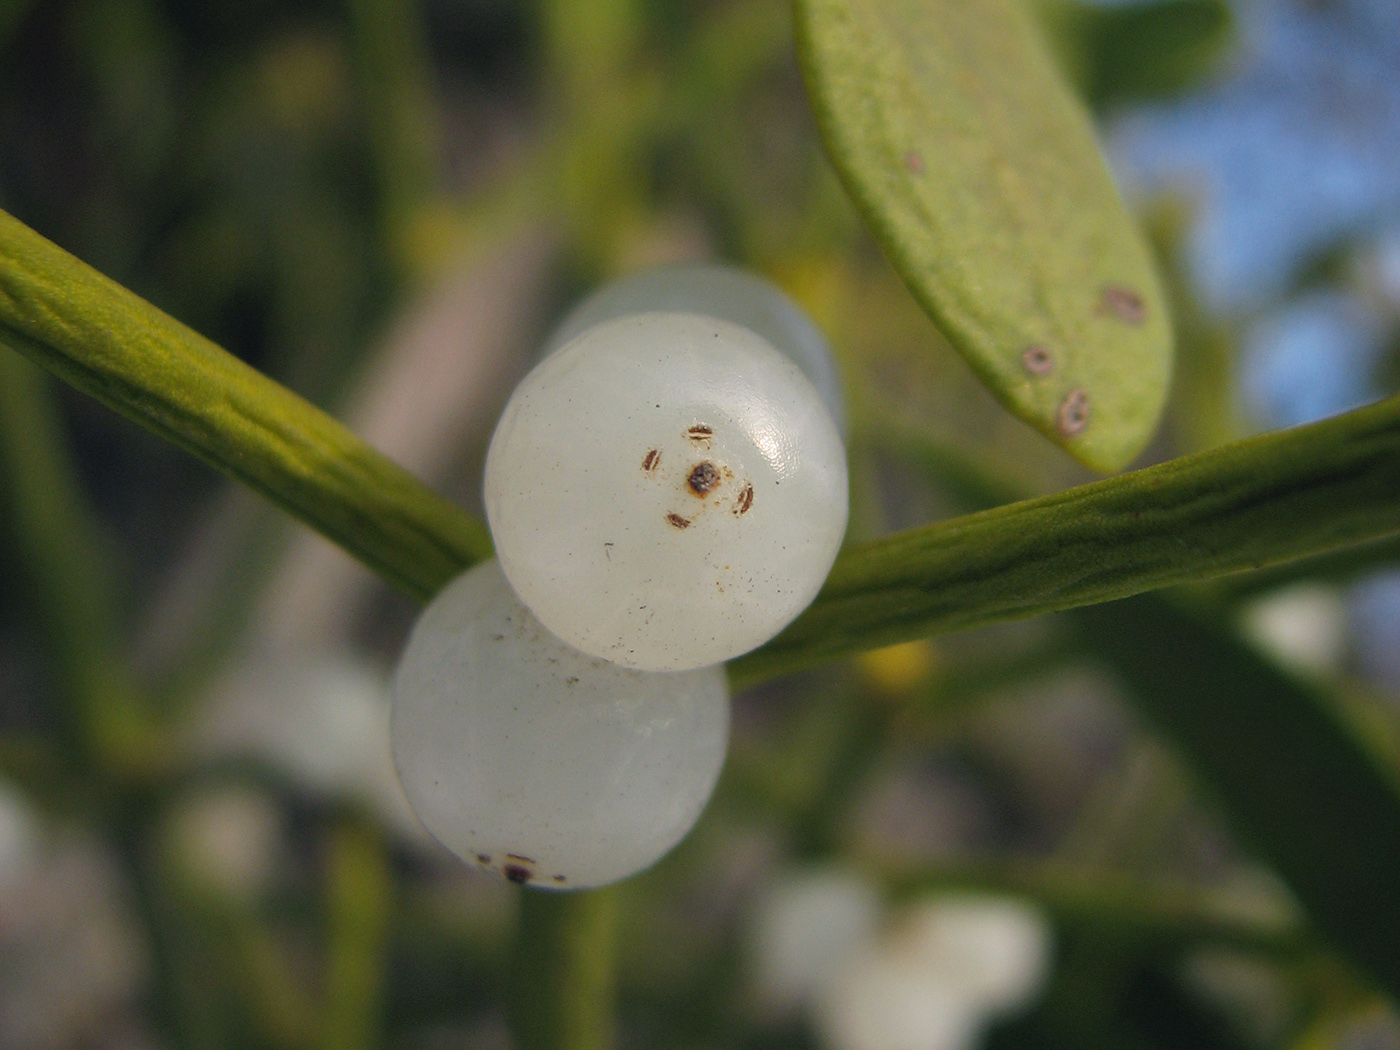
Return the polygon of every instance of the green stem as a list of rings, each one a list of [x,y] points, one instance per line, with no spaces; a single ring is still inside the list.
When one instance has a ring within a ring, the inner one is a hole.
[[[733,664],[731,675],[741,685],[892,642],[1033,616],[1285,562],[1400,532],[1400,401],[1399,397],[1312,425],[1266,435],[1061,493],[908,531],[843,551],[817,601],[777,639]],[[0,212],[0,338],[115,409],[200,456],[261,492],[414,596],[424,600],[462,569],[491,552],[486,528],[429,490],[321,412]]]
[[[4,214],[0,212],[0,341],[42,364],[79,389],[250,486],[331,539],[388,580],[419,599],[426,599],[467,565],[490,555],[487,529],[368,446],[335,420]]]
[[[998,858],[934,866],[872,862],[872,870],[897,898],[920,896],[936,891],[981,891],[1025,896],[1043,906],[1059,922],[1068,927],[1102,929],[1175,946],[1195,946],[1206,943],[1278,953],[1293,953],[1311,944],[1302,918],[1282,892],[1248,894],[1238,891],[1148,877],[1136,872],[1119,872],[1038,860]]]
[[[330,935],[325,993],[326,1003],[321,1043],[328,1050],[367,1050],[380,1044],[387,946],[391,923],[393,883],[382,843],[367,829],[346,819],[333,828],[330,845],[328,914]]]
[[[732,665],[731,677],[743,684],[880,645],[1104,602],[1155,589],[1263,567],[1400,532],[1400,396],[1312,425],[1264,435],[1052,495],[910,530],[844,551],[814,604],[778,638]]]
[[[516,1050],[605,1050],[613,1045],[612,1011],[615,987],[615,936],[617,917],[617,890],[610,889],[568,893],[522,890],[512,981],[512,1026]]]

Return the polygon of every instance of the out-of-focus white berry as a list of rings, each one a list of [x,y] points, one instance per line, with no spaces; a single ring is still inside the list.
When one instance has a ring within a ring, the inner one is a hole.
[[[1247,636],[1285,666],[1305,672],[1324,673],[1336,670],[1345,654],[1347,646],[1347,615],[1344,601],[1336,589],[1325,585],[1302,583],[1277,590],[1252,601],[1243,612],[1242,625]]]
[[[1023,1007],[1040,991],[1048,972],[1050,945],[1049,925],[1036,909],[1017,901],[998,897],[960,895],[944,896],[904,907],[882,934],[858,947],[836,976],[816,997],[815,1020],[827,1043],[836,1050],[966,1050],[976,1043],[984,1026],[992,1018]]]
[[[370,807],[397,831],[411,838],[422,835],[399,786],[388,745],[389,685],[386,674],[366,661],[344,652],[315,653],[261,649],[248,654],[225,676],[191,726],[190,747],[201,755],[251,757],[272,763],[313,791],[326,795],[355,798]]]
[[[925,968],[958,993],[975,1009],[992,1014],[1012,1012],[1030,1002],[1041,990],[1049,972],[1051,945],[1050,925],[1038,909],[1021,901],[1000,897],[970,895],[940,897],[908,908],[893,932],[911,959],[921,959]]]
[[[40,860],[42,838],[40,817],[28,800],[16,787],[5,781],[0,781],[0,890],[28,875]]]
[[[134,923],[127,885],[108,844],[58,830],[44,845],[25,873],[0,888],[0,1046],[31,1048],[113,1045],[115,1024],[136,1009],[135,1001],[150,984],[146,937]]]
[[[845,963],[838,976],[817,1000],[813,1021],[825,1044],[835,1050],[970,1050],[976,1044],[983,1022],[982,1012],[957,988],[927,966],[927,961],[902,945],[876,941],[860,947]]]
[[[594,325],[537,366],[516,389],[499,423],[487,457],[484,501],[501,564],[518,596],[553,633],[586,653],[644,670],[684,670],[724,661],[766,642],[810,603],[827,575],[846,528],[848,483],[844,447],[819,396],[795,365],[749,329],[697,314],[646,313]]]
[[[853,872],[835,867],[788,873],[776,880],[756,904],[752,924],[753,958],[759,994],[774,1010],[787,1011],[810,1001],[876,933],[881,919],[881,904],[878,892],[869,882]]]
[[[651,268],[617,279],[593,292],[571,311],[551,336],[545,352],[550,354],[595,325],[632,314],[647,312],[693,313],[718,318],[752,330],[793,361],[818,391],[842,434],[847,425],[840,376],[825,337],[802,308],[769,281],[737,268],[714,264],[678,264]]]
[[[722,667],[672,674],[642,673],[582,654],[559,641],[516,598],[495,560],[479,565],[454,581],[433,600],[416,623],[396,674],[391,732],[395,763],[408,798],[426,828],[455,854],[515,881],[563,889],[601,886],[652,864],[690,829],[711,793],[726,751],[729,721],[727,684]]]
[[[202,789],[181,800],[168,815],[165,828],[165,843],[178,870],[195,888],[242,901],[258,897],[270,887],[282,845],[282,819],[276,803],[265,791],[229,784]]]

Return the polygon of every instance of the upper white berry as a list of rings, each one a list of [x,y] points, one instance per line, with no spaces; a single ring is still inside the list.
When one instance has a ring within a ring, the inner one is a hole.
[[[699,314],[653,312],[626,316],[592,326],[540,363],[516,388],[493,435],[486,466],[485,504],[502,569],[522,601],[557,636],[589,654],[642,670],[684,670],[728,660],[767,641],[809,604],[829,572],[846,527],[848,477],[843,443],[821,398],[796,366],[751,329]]]

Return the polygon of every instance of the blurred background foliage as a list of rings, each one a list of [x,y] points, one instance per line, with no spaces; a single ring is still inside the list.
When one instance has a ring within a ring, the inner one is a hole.
[[[1069,614],[904,646],[737,695],[731,755],[714,801],[692,836],[654,869],[609,891],[521,911],[521,891],[466,869],[426,839],[404,807],[388,761],[386,679],[416,610],[353,563],[181,452],[7,357],[0,385],[0,1046],[129,1048],[810,1047],[881,1050],[871,1033],[773,992],[786,980],[763,946],[775,899],[811,871],[837,872],[874,893],[890,927],[919,902],[972,889],[1030,903],[1054,931],[1042,989],[1014,1012],[953,1042],[888,1043],[915,1048],[1400,1048],[1400,1020],[1366,979],[1311,934],[1280,882],[1251,859],[1191,770],[1133,708],[1135,678],[1113,661],[1101,620]],[[996,406],[932,328],[874,246],[821,154],[792,52],[790,12],[780,0],[0,0],[0,207],[350,424],[368,440],[452,497],[476,509],[483,447],[508,390],[560,313],[596,282],[655,262],[712,258],[763,272],[806,306],[834,343],[850,396],[854,539],[1085,481],[1086,473]],[[1143,464],[1334,413],[1396,390],[1400,372],[1400,16],[1386,0],[1033,0],[1053,50],[1101,123],[1109,159],[1156,247],[1174,299],[1180,356],[1169,417]],[[1343,713],[1400,778],[1400,548],[1393,542],[1214,585],[1193,595],[1231,625],[1221,641]],[[576,944],[539,936],[569,908]]]

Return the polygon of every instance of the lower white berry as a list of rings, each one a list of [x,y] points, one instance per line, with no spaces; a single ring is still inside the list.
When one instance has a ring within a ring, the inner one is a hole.
[[[823,583],[845,533],[848,483],[844,445],[820,397],[795,365],[752,330],[704,315],[645,312],[594,325],[539,364],[517,387],[493,435],[486,466],[485,504],[500,563],[519,597],[552,632],[586,653],[645,670],[684,670],[727,660],[766,642],[808,605]]]
[[[562,889],[594,887],[615,881],[650,865],[684,836],[704,808],[724,760],[729,722],[727,681],[720,666],[673,674],[642,673],[584,655],[558,640],[518,601],[494,559],[475,567],[447,586],[419,616],[396,673],[391,731],[395,764],[409,801],[429,832],[460,857],[517,882]]]

